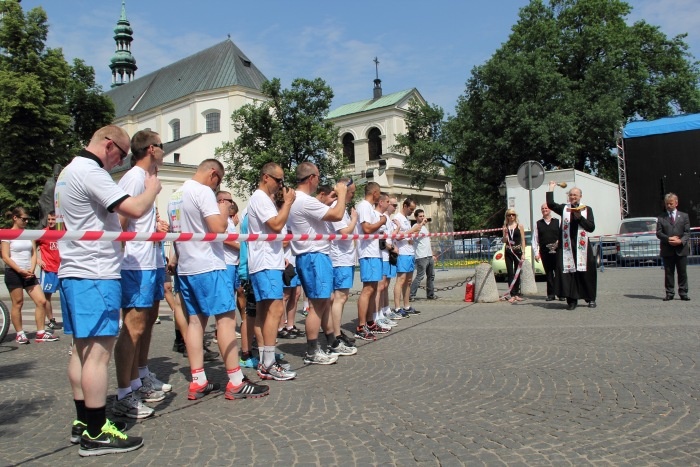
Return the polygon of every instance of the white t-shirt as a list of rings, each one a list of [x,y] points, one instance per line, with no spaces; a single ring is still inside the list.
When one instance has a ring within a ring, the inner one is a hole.
[[[125,242],[124,251],[124,256],[122,264],[122,270],[152,270],[157,268],[157,256],[160,252],[158,248],[160,242],[140,242],[131,241]],[[118,184],[121,188],[132,196],[137,196],[145,191],[145,181],[147,172],[140,167],[134,165],[123,177]],[[137,219],[129,218],[125,231],[130,232],[155,232],[156,228],[156,222],[155,203],[153,208],[141,217]]]
[[[322,219],[331,208],[317,199],[301,191],[297,190],[295,200],[291,208],[289,218],[287,224],[292,233],[299,235],[307,234],[311,235],[320,234],[328,234],[333,233],[328,223]],[[330,255],[331,249],[329,241],[311,241],[303,242],[295,241],[291,243],[293,253],[298,256],[305,253],[316,252],[322,253]]]
[[[357,228],[357,232],[360,234],[364,234],[362,227],[362,223],[374,224],[379,221],[379,214],[367,200],[363,200],[357,204],[356,209],[358,215]],[[369,257],[381,258],[378,239],[373,239],[369,240],[359,240],[358,253],[359,258],[371,258]]]
[[[296,256],[293,254],[291,246],[291,241],[285,248],[284,246],[284,257],[291,265],[296,266]],[[291,233],[287,227],[286,225],[285,225],[282,230],[281,234],[286,234]]]
[[[419,237],[421,238],[414,239],[415,255],[416,258],[421,258],[432,257],[433,255],[431,246],[430,237]],[[426,226],[422,226],[419,233],[422,234],[428,234],[429,232]]]
[[[240,251],[230,246],[223,244],[224,248],[225,260],[226,265],[239,265],[239,257]],[[232,234],[237,233],[237,228],[230,216],[227,221],[227,233]]]
[[[331,242],[331,258],[333,267],[348,266],[354,266],[356,261],[355,254],[355,244],[354,240],[337,240]],[[346,210],[342,220],[329,223],[331,228],[336,233],[340,233],[341,230],[346,228],[351,222],[351,217]],[[336,201],[331,206],[335,206]]]
[[[2,240],[2,242],[9,243],[10,249],[10,256],[20,269],[29,270],[31,265],[31,257],[33,249],[32,240]]]
[[[378,233],[391,235],[395,229],[395,225],[394,224],[386,213],[379,213],[380,216],[384,216],[386,220],[384,225],[379,229]],[[383,249],[385,250],[380,250],[382,259],[382,261],[389,261],[389,256],[388,249]],[[387,248],[394,243],[394,239],[390,238],[386,238]]]
[[[216,197],[212,189],[194,180],[188,180],[172,195],[168,205],[168,213],[172,232],[178,233],[184,232],[193,233],[210,233],[205,219],[213,215],[220,215]],[[178,255],[178,265],[177,270],[179,275],[192,275],[226,269],[223,246],[223,242],[185,241],[176,243]]]
[[[284,270],[284,254],[281,241],[269,242],[271,241],[252,241],[248,243],[248,261],[249,275],[264,270]],[[250,198],[248,206],[248,234],[278,234],[266,225],[267,221],[277,216],[278,211],[273,201],[266,193],[259,189],[257,189]]]
[[[411,229],[411,222],[400,212],[395,214],[394,219],[399,225],[399,229],[397,229],[397,233],[401,232],[405,233]],[[408,255],[413,256],[415,251],[413,245],[409,243],[409,239],[399,240],[396,244],[399,249],[399,255]]]
[[[122,231],[117,213],[110,211],[130,195],[114,182],[108,172],[104,170],[98,158],[87,151],[83,151],[65,167],[57,179],[54,197],[58,229],[72,231]],[[61,260],[58,276],[62,278],[119,279],[122,260],[121,243],[116,241],[111,242],[97,241],[58,241]]]

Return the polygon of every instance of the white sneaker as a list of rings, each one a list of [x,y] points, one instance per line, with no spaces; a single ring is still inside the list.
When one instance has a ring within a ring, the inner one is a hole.
[[[335,347],[331,347],[333,346],[328,347],[328,355],[333,356],[333,355],[342,356],[351,356],[357,354],[358,349],[355,347],[351,347],[347,346],[344,342],[340,341],[339,340],[339,344]]]
[[[303,360],[307,364],[313,364],[328,365],[336,363],[338,359],[338,355],[329,355],[325,352],[324,352],[318,347],[312,355],[306,353]]]
[[[402,316],[396,313],[392,310],[387,313],[385,313],[385,317],[390,320],[399,320],[403,318]]]
[[[162,391],[154,389],[151,385],[144,382],[141,387],[137,390],[135,392],[136,397],[140,398],[144,402],[157,402],[162,401],[165,397],[165,393]]]
[[[154,390],[161,391],[165,393],[172,391],[172,385],[163,382],[157,379],[156,375],[151,371],[146,377],[142,378],[142,385],[150,385]]]
[[[112,409],[112,413],[119,416],[124,416],[136,419],[143,419],[151,416],[155,413],[153,409],[145,406],[139,397],[138,398],[134,392],[130,392],[127,396],[120,400],[115,400]]]

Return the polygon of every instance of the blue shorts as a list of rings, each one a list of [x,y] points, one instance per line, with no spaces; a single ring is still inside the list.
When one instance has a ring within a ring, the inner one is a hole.
[[[60,300],[63,316],[64,334],[71,335],[75,338],[83,338],[103,336],[117,336],[119,329],[119,325],[121,302],[121,282],[117,279],[100,279],[62,278],[59,283]]]
[[[412,273],[415,268],[415,257],[412,255],[399,255],[396,267],[397,273]]]
[[[329,255],[318,252],[307,253],[297,256],[296,261],[296,267],[298,276],[305,294],[309,299],[330,299],[333,291],[334,276],[332,263]]]
[[[299,277],[298,270],[297,271],[295,266],[295,270],[297,273],[291,280],[289,286],[285,285],[284,287],[285,289],[290,288],[295,288],[301,284]]]
[[[236,265],[230,265],[226,264],[226,272],[230,279],[233,285],[232,290],[232,294],[235,300],[237,287],[236,284],[240,282],[238,278],[238,269]]]
[[[381,258],[359,258],[360,272],[360,278],[363,283],[370,282],[379,282],[382,278],[382,263]]]
[[[163,282],[158,283],[157,274],[157,270],[121,270],[121,302],[122,308],[128,309],[133,308],[152,308],[158,294],[157,290],[161,290],[160,294],[162,297]]]
[[[354,266],[339,266],[333,268],[333,290],[349,289],[352,288],[354,279]]]
[[[250,275],[250,280],[255,296],[256,302],[266,300],[283,300],[283,270],[262,270]]]
[[[157,301],[161,301],[165,299],[165,291],[164,286],[165,282],[169,282],[165,269],[166,268],[158,268],[156,271],[156,292],[154,298]]]
[[[172,293],[175,294],[179,292],[181,288],[180,283],[179,277],[177,273],[176,273],[172,275]]]
[[[41,288],[44,293],[54,293],[58,290],[59,280],[56,272],[48,272],[41,269],[40,280]]]
[[[383,261],[382,264],[382,275],[390,279],[396,277],[397,271],[397,267],[396,265],[392,265],[389,261]]]
[[[241,279],[239,273],[239,265],[234,265],[235,271],[234,289],[234,291],[238,290],[241,286]]]
[[[233,285],[228,274],[223,270],[215,270],[213,271],[192,275],[183,275],[179,276],[180,293],[184,307],[189,315],[192,316],[199,314],[206,316],[214,316],[230,312],[235,310],[235,303],[233,299],[232,289]]]

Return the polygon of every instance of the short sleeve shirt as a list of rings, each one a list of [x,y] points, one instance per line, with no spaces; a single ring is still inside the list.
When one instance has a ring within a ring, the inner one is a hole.
[[[195,233],[209,233],[206,218],[213,215],[220,215],[220,213],[214,192],[208,187],[194,180],[188,180],[172,196],[168,205],[168,214],[172,231],[178,233],[182,232]],[[178,275],[192,275],[226,269],[222,242],[183,241],[177,242],[178,262]]]
[[[333,267],[348,266],[354,266],[356,261],[355,254],[355,240],[337,240],[332,242],[331,243],[331,258]],[[331,223],[331,227],[334,232],[337,233],[346,228],[351,222],[351,217],[346,210],[342,220]]]
[[[363,231],[361,225],[363,223],[375,224],[379,219],[379,214],[367,200],[363,200],[355,207],[358,215],[358,233],[363,234]],[[371,258],[369,257],[381,258],[378,239],[373,239],[369,240],[359,240],[358,253],[359,258]]]
[[[41,258],[44,263],[43,271],[57,273],[60,265],[60,256],[58,248],[58,242],[42,240],[38,239],[36,242],[40,252]],[[50,230],[47,226],[44,230]]]
[[[9,243],[10,251],[10,257],[20,269],[29,270],[31,263],[31,257],[33,249],[33,245],[31,240],[2,240],[2,242]]]
[[[224,245],[225,261],[226,265],[239,265],[239,250],[236,249],[227,245]],[[229,216],[227,227],[227,233],[237,233],[237,229],[232,219]]]
[[[248,263],[249,275],[264,270],[284,270],[284,253],[281,241],[269,242],[271,241],[252,241],[248,243]],[[248,232],[251,234],[279,234],[267,226],[266,222],[277,216],[278,211],[272,199],[264,192],[258,189],[254,192],[249,201],[248,208]]]
[[[124,257],[122,265],[122,270],[152,270],[157,268],[157,256],[159,253],[159,242],[130,241],[125,243],[124,250]],[[145,187],[146,171],[140,167],[134,165],[123,177],[118,184],[121,188],[132,196],[137,196],[145,191]],[[155,232],[156,222],[155,204],[151,210],[139,218],[135,219],[129,219],[125,231],[130,232]]]
[[[408,255],[413,256],[415,251],[413,245],[409,243],[409,239],[399,240],[396,244],[399,249],[399,255]],[[399,229],[397,229],[399,232],[404,233],[408,232],[411,228],[411,224],[409,220],[401,213],[397,213],[394,217],[394,221],[398,222]]]
[[[290,214],[287,224],[292,233],[297,235],[310,234],[308,235],[322,234],[326,235],[332,233],[328,223],[322,219],[331,208],[317,199],[301,191],[296,191],[296,198],[290,210]],[[322,241],[293,241],[291,245],[293,253],[298,256],[305,253],[317,252],[329,255],[331,251],[330,244],[327,240]]]
[[[54,194],[58,230],[81,231],[105,231],[118,232],[122,230],[117,214],[112,210],[130,195],[116,184],[95,155],[83,149],[63,170],[58,177]],[[61,263],[58,273],[59,277],[95,279],[119,279],[122,260],[121,242],[87,241],[60,241],[59,248]]]

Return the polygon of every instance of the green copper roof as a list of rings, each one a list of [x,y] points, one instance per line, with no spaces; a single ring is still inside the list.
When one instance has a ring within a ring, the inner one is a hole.
[[[326,118],[331,119],[347,115],[373,110],[385,107],[394,106],[400,102],[410,94],[417,90],[413,88],[411,89],[405,90],[382,96],[378,99],[370,99],[347,104],[343,105],[336,109],[330,111]]]
[[[228,39],[220,43],[128,83],[111,89],[105,93],[115,103],[115,117],[120,118],[130,114],[141,113],[194,93],[234,86],[240,86],[258,90],[267,79],[231,40]]]

